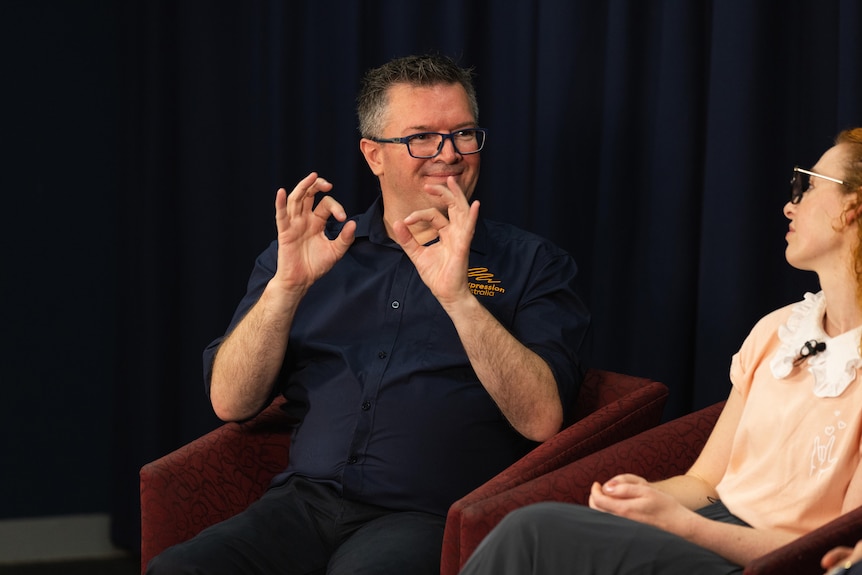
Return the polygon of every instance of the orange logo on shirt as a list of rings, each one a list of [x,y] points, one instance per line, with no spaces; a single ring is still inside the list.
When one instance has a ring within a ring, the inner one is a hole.
[[[494,278],[494,274],[484,267],[468,268],[468,286],[472,293],[477,296],[482,296],[493,297],[499,294],[504,294],[506,289],[498,285],[501,281]]]

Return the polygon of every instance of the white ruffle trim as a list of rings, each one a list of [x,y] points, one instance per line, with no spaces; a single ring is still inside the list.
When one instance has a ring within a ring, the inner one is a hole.
[[[825,311],[825,300],[822,291],[816,294],[806,293],[803,300],[794,306],[786,323],[778,328],[778,334],[781,344],[770,361],[770,367],[774,377],[782,379],[788,376],[794,368],[794,362],[800,357],[800,351],[808,341],[826,342],[826,350],[807,358],[808,370],[814,377],[814,394],[819,397],[838,397],[856,379],[856,370],[862,366],[862,358],[859,353],[859,344],[862,333],[862,326],[830,339],[822,329],[822,322]]]

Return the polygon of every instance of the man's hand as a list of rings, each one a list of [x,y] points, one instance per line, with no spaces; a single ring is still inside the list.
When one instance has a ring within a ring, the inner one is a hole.
[[[445,185],[427,185],[425,191],[429,194],[441,198],[447,207],[447,215],[434,207],[410,213],[404,220],[393,222],[394,238],[413,262],[422,280],[444,307],[465,297],[472,297],[468,287],[467,276],[470,248],[478,215],[479,204],[476,200],[470,205],[454,177],[449,177]],[[420,244],[413,230],[420,231],[435,230],[440,241],[427,246]]]
[[[484,306],[470,291],[467,277],[470,249],[478,216],[479,202],[469,203],[454,177],[448,177],[445,185],[426,185],[425,192],[440,199],[436,204],[445,206],[445,210],[436,208],[419,210],[392,224],[393,236],[413,263],[422,280],[451,318],[477,377],[506,418],[519,433],[534,441],[545,441],[560,429],[563,417],[563,411],[554,377],[547,363],[517,340]],[[440,240],[429,245],[422,245],[435,235]]]
[[[276,195],[276,221],[278,232],[277,268],[257,302],[221,344],[214,360],[210,390],[210,398],[216,415],[226,421],[242,421],[261,411],[270,395],[283,362],[290,329],[296,309],[307,289],[342,257],[354,240],[355,222],[347,222],[334,240],[330,240],[324,233],[326,222],[330,216],[342,222],[347,219],[343,206],[327,195],[314,207],[316,193],[331,191],[331,183],[312,172],[299,183],[289,195],[281,188]]]
[[[312,172],[298,184],[289,195],[283,187],[277,191],[275,204],[278,235],[278,262],[273,282],[286,289],[304,293],[311,284],[327,272],[345,253],[354,240],[355,222],[347,222],[334,240],[327,238],[324,231],[327,220],[332,217],[341,222],[346,220],[347,216],[341,204],[330,196],[324,196],[315,208],[314,203],[316,194],[332,190],[331,183]]]

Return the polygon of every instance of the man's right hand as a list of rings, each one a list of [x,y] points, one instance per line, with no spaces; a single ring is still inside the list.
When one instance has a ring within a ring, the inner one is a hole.
[[[331,241],[325,234],[325,226],[329,216],[343,222],[347,219],[343,206],[327,195],[314,207],[315,194],[333,189],[331,183],[312,173],[299,183],[289,195],[281,188],[276,195],[276,221],[278,232],[278,250],[276,270],[259,299],[221,344],[214,360],[210,388],[210,398],[216,415],[225,421],[240,421],[252,417],[262,409],[270,397],[284,359],[294,314],[301,299],[311,285],[334,266],[353,242],[356,224],[352,221],[346,223],[337,237]]]
[[[356,225],[354,221],[347,222],[334,240],[330,240],[324,233],[326,223],[330,216],[343,223],[348,218],[342,205],[330,196],[325,196],[314,206],[316,194],[329,192],[333,185],[313,172],[297,184],[289,195],[283,187],[277,191],[275,204],[278,239],[278,257],[276,274],[270,283],[289,292],[304,293],[314,282],[331,269],[353,243]]]

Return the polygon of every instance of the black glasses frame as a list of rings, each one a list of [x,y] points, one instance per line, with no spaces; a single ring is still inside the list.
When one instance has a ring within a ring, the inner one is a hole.
[[[482,128],[468,128],[449,133],[431,132],[421,132],[398,138],[368,138],[376,143],[396,143],[406,145],[409,155],[414,158],[419,159],[432,159],[440,154],[447,139],[451,140],[454,150],[461,155],[469,155],[478,153],[483,149],[486,138],[487,130]],[[416,138],[424,136],[437,136],[442,137],[434,154],[428,155],[414,154],[410,145]],[[455,140],[456,136],[464,134],[466,132],[474,132],[477,139],[478,145],[476,150],[466,152],[459,150]]]
[[[798,167],[798,166],[793,168],[793,174],[790,182],[791,186],[791,197],[790,202],[795,205],[800,203],[804,194],[808,190],[803,188],[803,179],[802,174],[819,178],[836,183],[840,185],[845,185],[844,181],[807,170]]]

